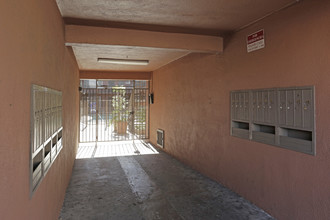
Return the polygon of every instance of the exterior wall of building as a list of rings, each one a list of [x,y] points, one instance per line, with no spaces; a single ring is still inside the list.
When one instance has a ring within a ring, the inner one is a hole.
[[[330,177],[329,173],[330,161],[329,133],[330,83],[330,2],[319,0],[305,0],[287,9],[277,13],[247,28],[236,33],[225,41],[224,53],[219,55],[193,54],[153,72],[153,81],[154,103],[151,107],[151,142],[156,145],[156,132],[158,128],[165,130],[165,146],[164,150],[206,175],[222,183],[267,211],[276,218],[291,220],[329,219],[330,213]],[[306,86],[315,85],[316,141],[316,156],[313,156],[230,136],[230,91],[235,90],[281,87]],[[265,29],[265,48],[247,54],[246,43],[246,36],[261,29]]]
[[[0,2],[0,65],[1,69],[0,78],[0,98],[1,102],[0,115],[0,199],[0,207],[1,219],[57,219],[63,202],[66,188],[69,182],[75,157],[78,140],[77,136],[79,123],[78,117],[79,95],[78,91],[79,83],[78,67],[72,54],[64,44],[64,27],[61,15],[54,0],[40,0],[24,1],[13,0]],[[63,148],[45,177],[32,197],[30,199],[29,188],[30,120],[30,91],[32,83],[62,91],[63,97]]]

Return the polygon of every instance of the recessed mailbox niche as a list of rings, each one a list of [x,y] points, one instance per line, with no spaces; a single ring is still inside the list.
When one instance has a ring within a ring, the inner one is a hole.
[[[232,91],[230,95],[231,105],[231,135],[237,137],[285,148],[313,155],[315,155],[315,142],[314,97],[314,87],[308,87],[273,88],[267,89]]]

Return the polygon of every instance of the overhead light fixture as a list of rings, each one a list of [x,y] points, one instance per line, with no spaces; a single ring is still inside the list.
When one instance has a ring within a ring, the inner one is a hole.
[[[128,65],[147,65],[149,64],[149,60],[140,60],[126,59],[122,59],[106,58],[98,58],[97,61],[101,63],[115,64]]]

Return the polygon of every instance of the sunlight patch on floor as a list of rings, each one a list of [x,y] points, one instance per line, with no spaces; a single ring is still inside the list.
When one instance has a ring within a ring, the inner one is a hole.
[[[76,159],[98,158],[107,157],[127,156],[140,155],[154,154],[158,154],[158,151],[149,143],[145,142],[141,140],[133,141],[128,141],[106,142],[101,142],[95,143],[97,142],[87,143],[80,143],[76,157]]]

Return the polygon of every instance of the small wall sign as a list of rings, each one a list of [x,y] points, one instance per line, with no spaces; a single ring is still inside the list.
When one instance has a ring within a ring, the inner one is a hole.
[[[247,36],[247,51],[248,53],[253,51],[261,49],[265,47],[264,30],[262,30],[264,29],[260,30]]]

